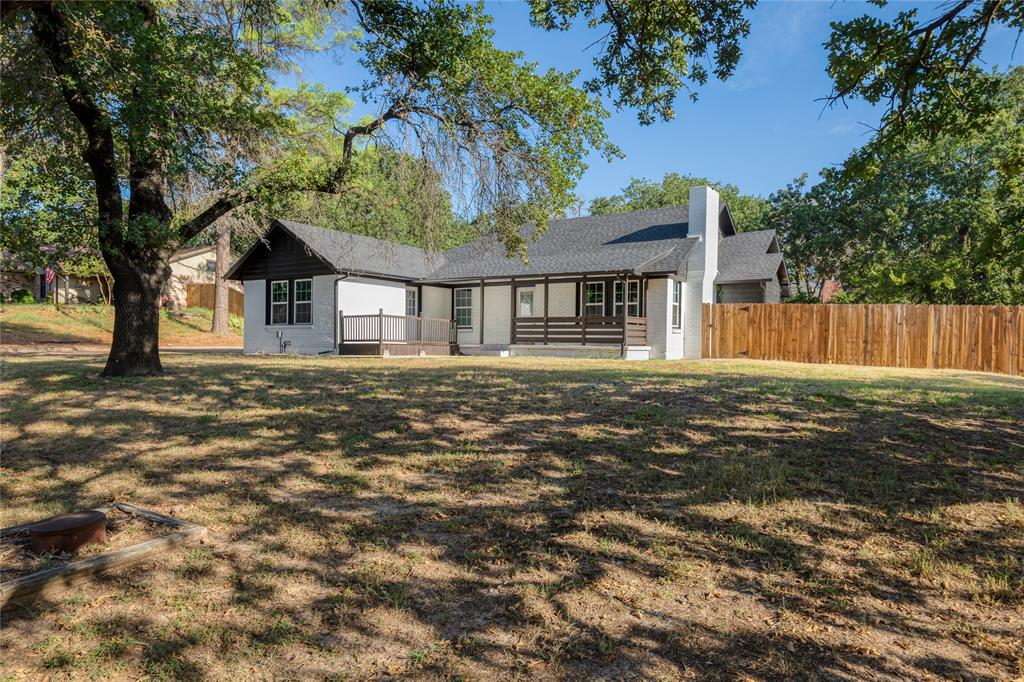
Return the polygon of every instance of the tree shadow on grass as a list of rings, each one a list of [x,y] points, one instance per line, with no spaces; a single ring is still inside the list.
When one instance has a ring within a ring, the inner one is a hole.
[[[989,505],[1023,497],[1024,395],[955,377],[843,380],[703,371],[701,366],[528,365],[356,362],[207,358],[175,361],[168,376],[97,382],[98,362],[37,361],[10,364],[3,498],[39,508],[92,506],[111,488],[145,506],[183,505],[222,537],[252,551],[218,558],[226,609],[243,609],[254,632],[224,646],[234,660],[260,655],[287,669],[273,652],[299,650],[313,668],[344,651],[379,652],[379,660],[411,674],[645,677],[690,674],[706,678],[876,675],[894,678],[957,665],[980,676],[1010,669],[1012,659],[980,649],[943,660],[936,652],[954,642],[933,613],[937,591],[982,614],[1000,613],[1006,605],[978,606],[963,581],[939,590],[929,581],[927,560],[982,574],[996,555],[1020,552],[1020,532],[1011,522],[951,532],[945,509]],[[209,675],[209,638],[185,634],[161,639],[136,661],[143,671],[166,659],[191,676]],[[158,584],[134,599],[166,611]],[[892,638],[910,639],[914,655],[896,656]],[[217,627],[215,613],[188,624],[188,631]],[[1018,584],[1024,567],[1005,565],[1006,580]],[[369,663],[347,662],[355,673],[381,672]],[[219,578],[201,573],[182,575],[202,585]],[[1005,637],[999,627],[982,623],[983,635]],[[69,408],[45,411],[56,394]]]

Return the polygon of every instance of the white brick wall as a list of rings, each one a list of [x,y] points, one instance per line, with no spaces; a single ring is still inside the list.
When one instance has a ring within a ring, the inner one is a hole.
[[[573,283],[564,283],[550,282],[549,305],[551,310],[550,317],[576,316],[576,285]],[[541,314],[543,314],[543,287],[539,287]]]
[[[691,270],[688,274],[689,279],[683,290],[683,342],[682,357],[689,358],[700,358],[701,351],[702,315],[703,292],[700,284],[704,278],[704,272]]]
[[[339,282],[339,308],[347,315],[376,314],[383,308],[385,314],[396,315],[405,315],[405,293],[406,287],[404,283],[373,279],[350,277]]]
[[[672,328],[672,279],[653,279],[649,281],[647,290],[648,336],[651,347],[650,358],[671,359],[678,359],[684,356],[684,330]],[[688,285],[684,282],[682,286],[682,294],[685,300]]]
[[[469,287],[472,294],[472,324],[470,328],[466,329],[460,328],[457,332],[457,339],[459,344],[479,344],[480,338],[479,332],[480,308],[480,289],[477,285],[476,287]]]
[[[451,319],[451,289],[440,287],[422,286],[422,294],[421,309],[424,317],[444,319]]]
[[[683,294],[684,305],[683,314],[683,340],[682,357],[699,359],[703,329],[701,303],[714,303],[715,297],[714,281],[718,273],[718,245],[721,237],[718,226],[720,202],[718,193],[708,186],[689,188],[689,235],[702,238],[688,256],[687,279]]]
[[[484,330],[484,345],[508,345],[510,341],[510,300],[511,290],[510,286],[491,286],[486,288],[485,303]]]
[[[334,326],[332,285],[335,279],[334,275],[312,277],[312,325],[266,325],[266,285],[264,280],[245,281],[245,312],[243,349],[246,354],[258,353],[277,354],[280,350],[278,331],[282,332],[283,338],[292,342],[286,351],[290,353],[313,354],[334,349]]]
[[[668,307],[670,291],[668,284],[669,279],[653,279],[648,281],[647,292],[648,339],[651,346],[651,357],[662,359],[666,357],[666,350],[667,336],[670,330],[669,307]]]
[[[281,332],[284,339],[290,341],[287,353],[312,354],[333,350],[335,329],[334,286],[336,274],[312,277],[313,319],[311,325],[266,325],[266,285],[264,280],[245,281],[244,353],[280,353],[280,342],[276,333]],[[383,307],[386,314],[404,315],[405,311],[405,285],[399,282],[361,278],[349,278],[338,282],[338,306],[346,315],[375,314]]]

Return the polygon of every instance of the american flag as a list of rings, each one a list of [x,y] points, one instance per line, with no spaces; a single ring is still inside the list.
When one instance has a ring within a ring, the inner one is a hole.
[[[49,267],[45,267],[45,280],[48,284],[52,284],[55,280],[56,276],[56,271]]]

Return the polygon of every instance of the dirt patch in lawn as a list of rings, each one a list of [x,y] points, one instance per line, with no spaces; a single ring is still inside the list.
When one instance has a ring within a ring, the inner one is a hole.
[[[130,380],[97,380],[102,360],[14,358],[3,364],[3,526],[103,501],[110,494],[165,513],[170,508],[209,528],[217,544],[189,549],[161,566],[96,579],[87,589],[5,615],[0,662],[11,675],[175,679],[235,677],[525,679],[1014,679],[1024,671],[1024,380],[976,374],[742,362],[638,363],[528,359],[402,359],[168,357],[165,376]]]

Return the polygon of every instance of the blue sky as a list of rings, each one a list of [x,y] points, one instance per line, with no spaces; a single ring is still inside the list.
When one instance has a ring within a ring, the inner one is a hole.
[[[842,162],[850,152],[868,139],[868,125],[878,124],[878,114],[862,102],[849,102],[849,108],[823,109],[819,98],[828,95],[832,83],[825,72],[829,22],[880,12],[876,7],[860,2],[762,1],[751,15],[751,32],[743,46],[743,55],[735,75],[727,81],[710,80],[693,104],[683,94],[676,103],[676,120],[641,127],[633,110],[614,111],[605,126],[611,138],[625,153],[625,158],[609,163],[595,154],[576,192],[587,202],[594,197],[617,192],[634,175],[658,180],[664,173],[673,171],[737,184],[744,192],[766,196],[806,171],[814,180],[820,168]],[[512,0],[493,0],[486,5],[495,20],[496,42],[500,48],[520,51],[543,68],[581,69],[581,81],[591,73],[595,48],[586,49],[600,34],[582,27],[566,33],[549,33],[531,28],[526,4]],[[304,78],[338,88],[360,81],[362,74],[351,53],[338,59],[324,58],[309,62]],[[1015,34],[1006,29],[993,32],[983,55],[989,64],[1003,69],[1022,62],[1023,45],[1012,60]],[[939,12],[940,4],[919,4],[922,17],[933,17]],[[360,103],[354,113],[376,114],[375,107]],[[886,14],[910,7],[908,3],[892,2]]]

